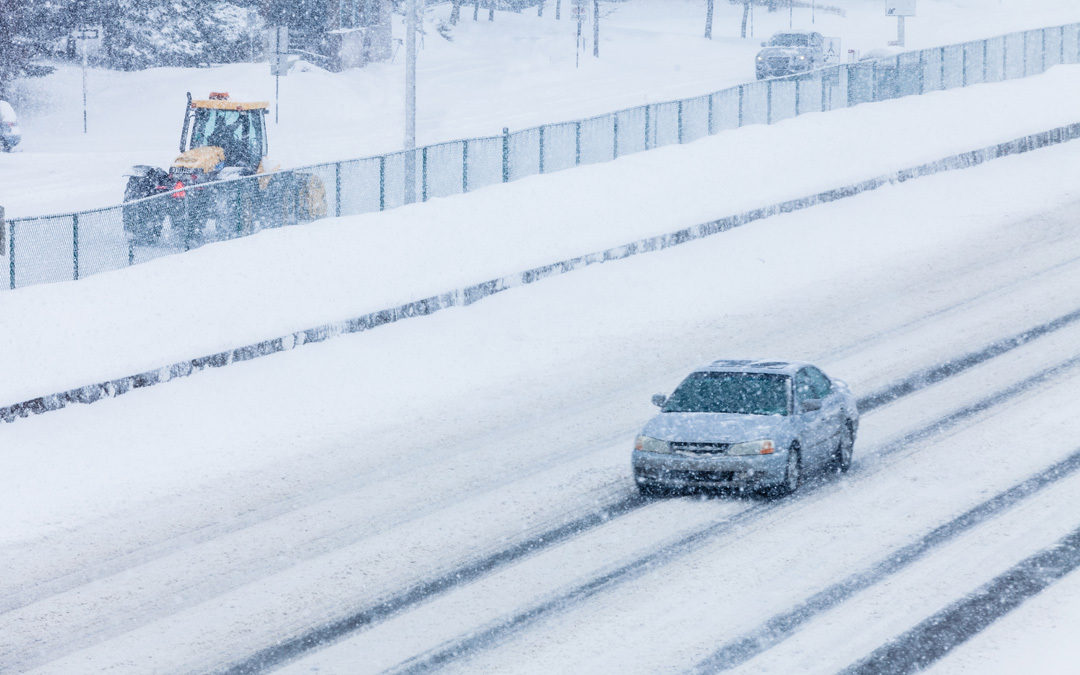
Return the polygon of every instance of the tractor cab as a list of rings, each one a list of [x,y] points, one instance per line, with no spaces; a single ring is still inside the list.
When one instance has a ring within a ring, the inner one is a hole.
[[[264,102],[247,103],[231,101],[227,93],[214,92],[206,100],[192,100],[189,92],[180,145],[181,154],[174,163],[174,167],[185,169],[197,169],[209,173],[219,171],[225,167],[235,167],[243,176],[256,173],[267,151],[265,116],[268,110],[268,104]]]

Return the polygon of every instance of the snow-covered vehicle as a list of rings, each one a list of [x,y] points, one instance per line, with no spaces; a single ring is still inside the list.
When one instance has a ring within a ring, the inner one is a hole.
[[[12,106],[6,101],[0,99],[0,148],[5,152],[10,152],[21,140],[21,133],[15,112]]]
[[[166,217],[185,242],[200,238],[205,224],[212,222],[218,230],[218,238],[225,238],[250,231],[257,219],[265,225],[281,217],[282,204],[295,209],[297,220],[309,220],[326,214],[325,187],[317,176],[307,173],[271,174],[256,181],[231,180],[268,172],[266,156],[268,146],[265,119],[269,103],[231,101],[227,93],[211,93],[208,99],[194,101],[188,92],[180,145],[181,152],[168,170],[139,164],[131,169],[124,194],[123,222],[125,230],[135,243],[154,244],[161,238]],[[133,201],[162,194],[169,196],[161,200]]]
[[[774,34],[769,41],[761,43],[763,48],[756,56],[756,73],[758,79],[795,74],[823,67],[826,63],[826,41],[821,33],[810,31],[787,31]]]
[[[751,487],[789,495],[798,489],[805,471],[829,469],[842,473],[850,469],[859,417],[855,399],[846,383],[827,377],[821,370],[807,363],[780,361],[719,360],[691,373],[668,398],[658,393],[652,400],[663,412],[648,422],[635,442],[632,463],[637,487],[646,495],[674,488],[706,488]]]

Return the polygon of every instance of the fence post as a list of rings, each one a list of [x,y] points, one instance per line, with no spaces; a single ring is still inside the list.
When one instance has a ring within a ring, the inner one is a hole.
[[[545,128],[543,125],[539,127],[539,174],[543,174],[545,171],[544,161],[545,163]]]
[[[922,95],[926,93],[925,85],[926,55],[926,50],[920,50],[919,55],[919,94]]]
[[[462,189],[463,193],[468,192],[468,149],[469,145],[468,140],[463,140],[463,161],[462,184]]]
[[[510,175],[509,140],[509,129],[504,126],[502,133],[502,182],[509,182]]]
[[[942,91],[946,90],[946,77],[945,79],[946,71],[945,47],[940,47],[940,73],[941,89]]]
[[[426,202],[428,198],[428,146],[424,146],[421,151],[422,158],[421,165],[421,192],[422,202]]]
[[[1041,68],[1040,73],[1045,72],[1047,68],[1046,63],[1046,35],[1047,29],[1040,29],[1041,37]]]
[[[964,45],[961,46],[962,56],[962,87],[967,87],[969,83],[968,70],[969,63],[968,62],[968,51]]]
[[[184,222],[183,226],[184,232],[184,241],[185,251],[191,250],[191,246],[193,233],[193,226],[191,222],[190,213],[189,200],[186,196],[181,199],[183,203],[183,216]]]
[[[744,85],[740,84],[738,87],[738,128],[742,127],[744,123]]]
[[[78,234],[79,224],[79,217],[78,213],[72,213],[72,220],[73,244],[73,280],[79,280],[79,238]]]
[[[379,157],[379,211],[385,210],[385,170],[386,158],[384,154]]]
[[[987,82],[989,73],[987,64],[988,60],[988,44],[989,40],[983,40],[982,45],[983,49],[982,60],[982,84]]]
[[[15,248],[16,226],[16,221],[10,221],[8,224],[8,231],[9,263],[10,289],[14,290],[16,287],[16,269]]]
[[[1008,35],[1001,38],[1001,54],[1000,63],[1001,67],[1000,78],[996,81],[1005,82],[1008,78]]]
[[[678,144],[683,144],[684,140],[684,117],[683,112],[684,108],[683,104],[683,100],[680,99],[677,103],[677,136]]]
[[[581,161],[581,121],[577,121],[575,124],[575,165],[580,165]]]
[[[619,157],[619,151],[618,136],[619,132],[618,115],[619,114],[615,113],[612,115],[613,119],[613,158],[616,159]]]
[[[645,106],[645,122],[644,127],[645,131],[644,148],[646,150],[650,150],[651,105],[647,104]]]
[[[767,82],[767,107],[766,124],[772,125],[772,104],[773,84],[773,80],[769,79]]]
[[[335,212],[336,216],[341,217],[341,163],[337,162],[335,165],[335,206],[336,210]]]
[[[1059,58],[1060,63],[1063,65],[1065,64],[1065,49],[1064,45],[1065,31],[1065,27],[1064,25],[1060,27]]]
[[[1025,30],[1023,33],[1023,66],[1022,77],[1026,77],[1028,73],[1027,71],[1028,69],[1028,34],[1029,32]]]
[[[708,110],[707,127],[709,135],[715,135],[714,126],[715,126],[714,119],[714,105],[715,93],[709,95],[708,100]]]
[[[798,77],[794,79],[796,84],[795,99],[795,116],[800,116],[801,91],[801,86],[802,78]]]

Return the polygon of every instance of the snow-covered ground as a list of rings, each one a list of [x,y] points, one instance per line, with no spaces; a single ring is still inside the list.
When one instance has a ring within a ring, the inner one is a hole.
[[[495,23],[472,22],[469,7],[448,42],[435,29],[449,9],[443,4],[428,10],[418,68],[418,142],[422,144],[479,136],[604,113],[645,103],[699,95],[753,79],[753,57],[762,38],[789,26],[788,12],[755,12],[753,37],[738,39],[742,7],[717,1],[713,41],[705,40],[703,3],[686,0],[633,0],[605,5],[600,60],[585,56],[575,69],[574,26],[568,11],[556,22],[551,8],[539,19],[534,12],[498,13]],[[89,78],[89,134],[82,134],[81,77],[79,69],[64,65],[51,77],[15,82],[12,96],[25,134],[20,152],[0,156],[0,201],[10,218],[117,204],[122,194],[125,173],[133,164],[167,164],[175,157],[185,92],[229,91],[234,97],[274,101],[274,81],[265,62],[196,69],[155,69],[126,74],[93,69]],[[373,155],[402,148],[403,58],[399,52],[392,62],[336,74],[305,66],[281,79],[280,124],[271,129],[271,157],[284,167]],[[960,42],[1019,30],[1080,21],[1080,11],[1072,0],[995,0],[921,0],[918,17],[907,22],[907,44],[912,49]],[[834,0],[826,4],[846,9],[845,17],[819,11],[812,26],[809,9],[795,11],[794,25],[842,38],[844,49],[871,50],[895,38],[895,20],[885,16],[881,0]]]
[[[478,304],[210,372],[118,398],[3,425],[6,470],[0,479],[3,578],[0,582],[0,663],[6,671],[205,671],[345,614],[631,495],[628,442],[649,413],[648,394],[671,389],[687,369],[720,355],[811,358],[864,394],[921,369],[1077,309],[1080,245],[1074,224],[1080,148],[1071,144],[897,186],[753,225],[663,252],[594,267],[501,294]],[[1074,356],[1079,330],[1073,326],[864,417],[855,473],[789,503],[679,499],[643,506],[356,635],[291,667],[336,672],[377,670],[455,642],[552,598],[558,611],[465,653],[464,670],[647,669],[692,666],[731,638],[1073,451],[1055,439],[1076,437],[1076,368],[918,442],[904,438],[961,408]],[[3,296],[3,315],[37,322],[35,336],[64,331],[74,357],[59,368],[31,366],[30,337],[17,336],[21,357],[10,361],[12,392],[56,380],[78,361],[125,368],[181,350],[232,347],[239,322],[256,334],[291,321],[332,320],[368,306],[327,290],[326,269],[340,280],[368,249],[364,227],[405,228],[410,218],[452,228],[458,213],[542,203],[571,178],[630,195],[671,174],[664,210],[628,216],[564,243],[566,230],[533,228],[521,259],[493,247],[490,260],[462,259],[448,269],[408,270],[394,282],[438,286],[480,273],[622,238],[624,233],[665,231],[741,203],[683,179],[679,167],[724,164],[731,149],[722,137],[360,219],[275,231],[80,282],[20,290]],[[834,671],[1074,526],[1074,478],[1046,489],[1023,512],[1005,513],[873,588],[830,633],[834,615],[825,612],[791,640],[757,657],[769,673],[803,663]],[[956,111],[950,135],[890,140],[891,153],[829,171],[853,178],[880,173],[892,161],[931,158],[1052,126],[1074,69],[1062,68],[1041,78],[870,106],[744,131],[758,148],[804,124],[837,148],[846,144],[827,130],[834,118],[855,146],[881,114],[897,120],[937,102]],[[333,252],[298,257],[277,284],[260,277],[270,253],[332,235]],[[659,555],[651,569],[581,601],[559,598],[646,555]],[[789,163],[794,185],[828,187],[816,154]],[[884,615],[890,619],[857,643],[842,638]],[[845,649],[822,654],[814,630],[839,638]],[[701,547],[678,556],[674,540],[700,532]],[[971,101],[998,114],[965,126]],[[180,276],[212,283],[167,291]],[[1005,107],[1017,97],[1020,86],[1033,111]],[[369,295],[382,302],[404,291],[384,288]],[[554,201],[568,230],[583,229]],[[139,307],[134,288],[161,302]]]
[[[737,664],[745,672],[837,672],[1080,526],[1077,451],[1080,323],[1066,323],[1037,340],[864,415],[852,473],[775,504],[741,496],[638,501],[629,474],[629,443],[653,410],[648,395],[670,390],[689,369],[720,356],[806,358],[866,395],[921,370],[1080,309],[1079,144],[1073,143],[889,187],[645,256],[589,267],[459,308],[220,369],[119,397],[0,425],[0,672],[207,672],[350,615],[364,628],[286,665],[290,672],[356,672],[446,666],[459,671],[653,671],[715,666],[720,649],[808,603],[799,623]],[[2,400],[17,399],[219,350],[783,199],[1076,121],[1078,67],[1060,67],[1040,77],[808,116],[389,212],[273,231],[83,280],[0,294]],[[1074,573],[938,662],[939,672],[1068,672],[1077,659]],[[937,17],[922,46],[1077,18],[1065,2],[924,2],[919,20]],[[39,180],[49,174],[62,184],[62,153],[29,147],[0,161],[0,190],[25,177],[26,204],[78,199]],[[674,2],[669,22],[635,1],[611,15],[612,34],[676,35],[664,49],[676,53],[697,32],[696,5]],[[653,83],[611,94],[604,109],[681,86],[660,60]],[[494,114],[551,115],[509,95],[504,107],[460,124],[506,124]],[[481,53],[491,26],[469,24],[447,48]],[[1004,506],[1002,491],[1055,465],[1037,490]],[[878,17],[878,2],[836,2],[849,7],[848,21]],[[593,64],[557,80],[582,88],[607,65]],[[114,141],[101,136],[68,157],[83,163]],[[135,74],[115,77],[118,91],[151,84]],[[521,53],[505,44],[490,47],[510,68]],[[718,27],[732,26],[732,9],[720,1]],[[535,17],[499,17],[526,31]],[[541,66],[523,65],[523,90]],[[147,149],[158,127],[142,121]],[[472,104],[447,89],[446,104]]]

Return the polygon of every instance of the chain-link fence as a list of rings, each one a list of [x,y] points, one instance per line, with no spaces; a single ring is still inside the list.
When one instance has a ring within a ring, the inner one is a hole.
[[[876,101],[1039,74],[1054,65],[1080,62],[1080,24],[1025,31],[978,41],[903,53],[893,57],[833,66],[796,75],[752,82],[698,97],[637,107],[583,120],[546,125],[503,135],[441,143],[406,152],[326,164],[234,180],[197,184],[124,204],[80,213],[13,219],[8,222],[9,288],[72,279],[179,252],[210,242],[249,235],[262,229],[300,223],[327,216],[353,215],[398,207],[412,200],[421,201],[463,193],[493,184],[599,162],[669,144],[685,143],[718,132],[754,124],[770,124],[810,112],[822,112]],[[409,163],[415,179],[408,185]]]

